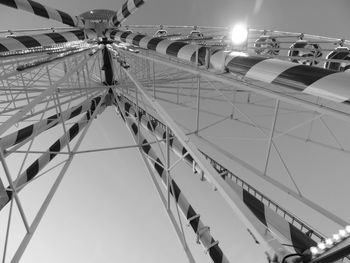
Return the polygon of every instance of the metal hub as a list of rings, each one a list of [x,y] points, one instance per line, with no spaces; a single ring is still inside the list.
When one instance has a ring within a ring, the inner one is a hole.
[[[80,15],[85,21],[94,22],[107,22],[116,12],[111,10],[99,9],[94,9],[96,10],[91,10],[83,13]]]

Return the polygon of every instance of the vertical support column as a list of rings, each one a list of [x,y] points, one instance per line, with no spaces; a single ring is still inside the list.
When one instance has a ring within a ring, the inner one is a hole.
[[[87,78],[84,70],[84,66],[82,69],[83,80],[84,82],[84,87],[87,87],[87,82],[86,78]],[[84,56],[85,58],[87,57],[85,56]]]
[[[12,92],[10,87],[12,86],[9,80],[7,78],[6,80],[7,86],[11,99],[12,102],[14,107],[16,107],[16,100],[15,100]],[[3,72],[6,72],[6,69],[4,65],[3,68]],[[3,85],[5,89],[6,94],[7,94],[7,90],[5,85]],[[11,104],[10,102],[9,105]],[[7,96],[8,98],[8,95]]]
[[[170,142],[169,133],[169,129],[170,128],[166,127],[166,163],[167,181],[167,209],[170,210]],[[138,123],[140,123],[139,121]]]
[[[180,102],[180,93],[179,80],[177,82],[177,104],[181,103]],[[177,68],[177,73],[179,71]]]
[[[23,88],[25,91],[26,98],[29,105],[30,102],[27,89],[24,79],[23,73],[20,73],[21,80],[22,82]],[[33,113],[33,110],[30,112]]]
[[[198,134],[199,127],[200,111],[200,76],[198,73],[197,78],[197,108],[196,123],[196,127],[195,134]],[[198,69],[198,64],[199,50],[199,46],[197,46],[196,55],[196,66]]]
[[[188,259],[189,263],[194,263],[196,262],[189,248],[188,248],[183,229],[181,223],[181,219],[179,226],[172,212],[169,208],[169,204],[170,197],[169,195],[171,194],[169,190],[172,183],[170,180],[169,174],[170,173],[166,172],[167,178],[166,185],[168,192],[168,196],[166,201],[156,179],[155,173],[157,170],[153,168],[152,170],[149,160],[145,157],[149,154],[146,154],[143,148],[139,147],[138,149],[143,160],[151,176],[152,181],[166,210],[168,216],[174,228],[176,234],[185,252]],[[121,109],[120,100],[118,103],[117,95],[114,93],[118,106],[114,109],[120,113],[130,131],[131,131],[131,127],[124,113]],[[133,136],[135,142],[139,144],[136,140],[136,136]],[[139,136],[138,139],[139,141]]]
[[[276,123],[278,112],[279,105],[279,101],[277,98],[275,106],[275,110],[273,120],[271,129],[270,134],[268,146],[266,154],[266,157],[264,171],[264,175],[266,175],[268,164],[270,156],[271,149],[274,133]]]
[[[77,81],[79,89],[81,89],[80,76],[79,70],[76,71],[77,77]],[[78,62],[76,57],[74,57],[76,67],[78,64]]]
[[[98,58],[99,71],[101,83],[102,81],[102,70],[101,63],[102,65],[101,59],[101,55],[102,51],[99,51]]]
[[[155,63],[153,60],[152,63],[153,71],[152,69],[153,73],[153,98],[156,99],[155,83]]]
[[[105,80],[103,83],[106,85],[110,86],[114,84],[114,76],[113,69],[111,61],[111,56],[109,51],[106,46],[105,46],[102,51],[103,57],[103,65],[102,69],[104,70],[105,76]]]
[[[197,83],[197,106],[196,123],[196,128],[195,133],[198,134],[200,118],[200,77],[198,74],[197,78],[198,76]]]
[[[10,174],[9,169],[6,162],[2,149],[0,149],[0,159],[6,176],[9,183],[10,187],[12,191],[12,194],[15,200],[17,205],[24,224],[28,234],[29,232],[30,234],[30,230],[28,222],[26,217],[21,203],[16,190],[16,187],[13,182]]]
[[[199,214],[197,214],[195,210],[189,202],[179,187],[173,179],[167,179],[167,173],[163,164],[154,150],[150,144],[147,148],[139,148],[140,152],[142,150],[144,155],[150,158],[147,160],[156,172],[162,181],[164,186],[167,187],[167,183],[168,181],[172,190],[171,193],[175,199],[176,203],[176,207],[178,207],[185,218],[197,236],[197,242],[203,246],[206,250],[214,263],[228,263],[229,261],[224,254],[221,249],[218,241],[215,241],[210,232],[210,228],[204,224]],[[127,126],[132,134],[135,142],[139,137],[143,143],[149,143],[138,128],[137,130],[135,121],[131,118],[125,118],[125,122]],[[183,239],[184,248],[187,254],[191,256],[188,252],[189,252],[188,247]],[[171,210],[167,210],[168,214]],[[190,257],[190,262],[193,262]],[[180,224],[181,227],[181,221]]]
[[[232,119],[236,119],[235,114],[235,109],[236,97],[236,93],[237,93],[236,89],[233,89],[232,100],[232,109],[230,118]]]
[[[91,85],[91,76],[89,67],[88,63],[86,63],[86,67],[85,67],[86,69],[87,77],[89,81],[89,85]],[[85,52],[84,55],[85,60],[87,59],[87,55]],[[92,70],[92,66],[95,64],[93,63],[91,67]]]
[[[59,116],[62,123],[63,129],[63,131],[66,136],[66,140],[68,141],[67,131],[64,120],[62,114],[62,109],[59,98],[58,94],[58,90],[57,88],[53,96],[53,100],[56,106],[56,109],[59,109],[55,112],[57,112],[57,116]],[[52,82],[50,72],[48,66],[46,66],[47,75],[49,82],[50,86],[52,86]],[[71,152],[71,150],[68,142],[67,147],[69,152]]]
[[[314,122],[314,120],[312,120],[310,124],[310,126],[306,140],[306,142],[310,141],[311,140],[311,136]],[[313,111],[312,118],[314,118],[317,114],[317,112],[315,111]],[[318,96],[316,103],[316,104],[320,104],[319,103],[320,98]]]
[[[91,66],[90,70],[89,67],[88,63],[86,63],[86,70],[88,81],[88,86],[86,84],[86,87],[91,87],[92,86],[91,73],[92,75],[94,64],[95,66],[96,59],[95,59]],[[88,54],[84,53],[84,58],[87,59],[87,55]],[[86,89],[86,97],[88,97],[88,89]],[[85,74],[84,77],[85,79]]]
[[[279,259],[282,259],[288,252],[281,244],[266,228],[253,213],[243,202],[227,183],[217,176],[217,172],[204,157],[200,153],[194,143],[185,134],[181,129],[158,102],[150,97],[148,95],[143,86],[125,69],[123,69],[124,72],[135,85],[146,101],[153,105],[154,110],[158,113],[159,116],[172,131],[179,141],[191,156],[196,163],[202,170],[208,180],[216,187],[218,191],[237,215],[247,228],[249,228],[254,235],[259,238],[259,241],[263,241],[262,244],[267,251],[271,250],[276,254]]]
[[[150,83],[151,79],[151,68],[150,70],[151,65],[151,61],[149,60],[146,61],[147,67],[147,83]],[[148,49],[147,52],[147,56],[148,56],[150,55]]]
[[[3,253],[2,261],[3,263],[6,262],[6,257],[8,244],[9,242],[9,238],[11,223],[12,214],[13,206],[13,199],[11,199],[10,207],[9,212],[7,224],[6,234],[5,239]]]

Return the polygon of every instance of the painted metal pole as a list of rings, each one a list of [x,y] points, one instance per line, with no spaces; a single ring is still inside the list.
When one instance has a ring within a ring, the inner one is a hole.
[[[21,216],[25,227],[28,234],[30,231],[29,224],[24,212],[23,207],[19,198],[18,195],[14,182],[12,180],[9,169],[6,162],[2,149],[0,149],[0,159],[6,176],[10,186],[10,193],[11,197],[13,196],[15,200]]]
[[[146,101],[152,105],[155,110],[187,150],[205,175],[207,180],[214,185],[218,191],[244,224],[248,228],[259,238],[267,251],[273,250],[277,254],[279,258],[283,258],[288,253],[275,238],[271,237],[271,235],[261,223],[249,209],[240,199],[239,197],[224,180],[220,177],[214,169],[202,155],[195,146],[163,108],[156,100],[149,97],[142,85],[125,69],[123,68],[124,72],[135,85]]]
[[[194,209],[187,200],[174,180],[170,178],[171,189],[175,189],[171,191],[171,193],[175,199],[183,215],[188,221],[201,243],[208,252],[214,263],[224,263],[229,262],[228,260],[221,250],[218,244],[211,235],[208,227],[204,224],[200,218],[200,215],[196,213]],[[161,178],[163,183],[166,188],[167,180],[167,173],[162,163],[153,149],[151,145],[149,145],[141,148],[146,155],[150,157],[149,161],[151,165]],[[148,142],[137,127],[137,125],[132,119],[127,117],[125,121],[134,138],[136,142],[139,140],[143,143],[147,143]]]
[[[76,16],[71,15],[65,12],[52,8],[31,0],[7,0],[5,1],[0,1],[0,4],[17,9],[23,10],[33,14],[37,16],[40,16],[45,18],[54,20],[73,27],[83,26],[83,22],[82,19]]]
[[[156,178],[154,169],[151,168],[150,164],[142,150],[143,149],[139,147],[140,143],[141,142],[137,141],[133,135],[134,142],[135,142],[144,163],[151,177],[152,182],[156,189],[158,193],[158,195],[168,216],[178,238],[185,252],[188,259],[189,263],[194,263],[196,262],[187,244],[182,227],[180,228],[172,212],[169,208],[168,204],[169,196],[167,200],[165,198],[160,187]],[[116,100],[118,107],[115,107],[115,109],[116,113],[121,115],[124,121],[126,119],[125,115],[125,111],[124,113],[119,109],[121,109],[120,104]],[[147,146],[143,144],[142,144],[142,146]],[[114,95],[116,94],[114,91]],[[125,124],[127,125],[126,121]],[[130,128],[129,131],[131,131]],[[167,182],[169,181],[168,179]]]
[[[201,90],[200,79],[200,75],[198,75],[197,78],[197,103],[196,107],[197,111],[196,118],[196,128],[195,133],[198,134],[200,122],[200,96]]]
[[[114,27],[118,27],[119,26],[132,14],[140,7],[145,3],[145,0],[127,0],[122,6],[122,8],[118,9],[115,14],[110,20],[110,26]]]
[[[317,112],[330,115],[335,117],[338,119],[350,122],[350,116],[344,112],[329,108],[323,105],[323,106],[293,97],[265,88],[266,84],[262,82],[258,81],[242,81],[242,78],[237,78],[232,75],[219,75],[204,69],[200,68],[197,69],[185,64],[167,60],[160,57],[148,57],[140,53],[131,53],[131,55],[143,58],[168,66],[196,75],[198,74],[205,79],[220,82],[229,86],[237,87],[235,88],[254,92],[261,95],[271,98],[278,99],[281,101],[292,104],[292,105],[301,106],[306,109],[313,110]]]
[[[22,189],[21,187],[25,184],[34,179],[37,174],[48,164],[55,158],[58,152],[70,143],[75,137],[88,123],[90,119],[92,114],[96,112],[96,105],[104,102],[104,99],[99,99],[95,101],[95,104],[92,104],[91,109],[87,111],[86,115],[84,116],[69,129],[67,133],[65,133],[57,140],[50,146],[50,148],[31,164],[24,172],[19,175],[13,183],[16,190],[19,188]],[[4,208],[11,198],[12,190],[13,189],[9,188],[6,190],[7,194],[7,199],[2,198],[0,205],[0,210]]]
[[[71,76],[77,72],[82,68],[83,68],[86,63],[92,57],[85,59],[79,63],[76,67],[73,68],[68,72],[59,80],[53,85],[49,87],[49,88],[45,90],[28,104],[18,112],[12,116],[5,122],[0,126],[0,135],[1,135],[21,119],[26,113],[30,111],[36,106],[45,98],[52,95],[55,90],[64,82],[68,80],[70,76]]]
[[[21,243],[19,247],[15,253],[12,259],[11,263],[18,263],[23,254],[38,226],[49,205],[61,182],[74,157],[74,154],[72,154],[67,161],[57,177],[55,181],[43,203],[33,221],[30,227],[30,232],[26,234]],[[102,103],[102,99],[96,107],[96,109],[91,116],[87,125],[79,138],[72,151],[74,153],[79,147],[89,128],[93,120],[99,111]]]
[[[47,118],[25,127],[12,133],[7,135],[0,138],[0,146],[3,150],[13,146],[20,144],[21,145],[26,142],[34,136],[39,134],[46,130],[50,129],[50,128],[54,127],[61,122],[61,118],[58,117],[60,116],[56,114]],[[61,116],[64,122],[75,117],[82,113],[87,111],[91,107],[92,99],[84,102],[63,112]],[[12,152],[13,148],[5,153],[7,154]],[[71,103],[71,100],[67,101]],[[74,100],[78,98],[74,98]]]
[[[170,159],[170,146],[169,133],[169,129],[170,128],[166,127],[166,163],[167,181],[167,209],[170,210],[170,179],[171,181],[170,172],[170,164],[171,166]],[[138,123],[140,123],[139,121]]]
[[[220,173],[220,175],[225,181],[237,194],[244,203],[248,206],[250,210],[262,216],[258,217],[259,221],[267,227],[265,231],[267,232],[272,229],[289,242],[297,247],[306,249],[314,244],[312,239],[307,236],[301,231],[302,229],[311,230],[318,239],[318,241],[324,237],[318,234],[315,230],[309,227],[302,221],[286,211],[271,200],[255,189],[238,177],[230,172],[207,155],[201,152],[210,162],[213,167]],[[136,122],[140,122],[145,129],[150,131],[159,139],[165,138],[164,137],[167,127],[153,116],[145,116],[149,114],[141,114],[141,118],[135,118],[137,112],[135,111],[144,112],[144,109],[136,108],[135,105],[122,96],[118,96],[120,100],[119,104]],[[171,149],[183,160],[192,167],[194,172],[202,174],[200,167],[194,162],[192,156],[189,156],[186,148],[181,145],[176,137],[172,136],[171,141],[172,139]],[[286,220],[276,211],[271,210],[274,206],[277,210],[294,221],[296,225]],[[263,198],[267,202],[261,202]],[[266,203],[271,204],[272,208],[270,205],[266,206]],[[165,140],[161,140],[164,144]],[[302,228],[297,228],[298,226]]]
[[[304,101],[285,95],[262,88],[259,82],[245,83],[226,76],[221,76],[205,70],[198,69],[182,64],[178,64],[175,62],[170,62],[161,58],[147,57],[141,54],[133,54],[132,55],[147,59],[172,67],[194,74],[200,74],[204,78],[216,81],[242,89],[253,91],[259,94],[295,105],[299,105],[307,109],[313,110],[323,114],[327,114],[348,122],[350,121],[349,115],[342,112]],[[251,168],[248,164],[241,162],[244,166],[249,168],[255,174],[264,180],[270,183],[287,194],[292,196],[296,199],[327,217],[334,222],[344,227],[350,224],[343,219],[327,210],[304,196],[300,196],[300,194],[270,177],[264,176],[262,172]]]

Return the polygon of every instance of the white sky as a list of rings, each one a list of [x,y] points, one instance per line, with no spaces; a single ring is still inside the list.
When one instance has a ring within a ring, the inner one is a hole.
[[[71,166],[59,190],[40,225],[21,262],[135,262],[185,262],[185,257],[153,187],[142,162],[136,150],[125,150],[118,152],[99,153],[77,157]],[[243,19],[252,28],[300,32],[350,39],[349,23],[350,3],[346,0],[313,0],[303,1],[271,0],[259,1],[262,8],[255,8],[255,0],[221,0],[217,1],[207,0],[148,0],[146,4],[128,20],[128,24],[164,24],[187,25],[227,26]],[[206,184],[199,184],[199,189],[193,195],[194,205],[207,224],[234,225],[238,228],[228,231],[224,228],[213,229],[213,236],[219,238],[225,253],[234,261],[238,259],[242,262],[265,262],[264,254],[258,248],[252,254],[250,248],[256,248],[254,243],[233,213],[227,212],[227,208],[215,192],[207,190]],[[115,145],[126,145],[134,143],[123,123],[116,118],[113,111],[109,110],[96,120],[84,141],[84,147],[88,148]],[[57,26],[61,25],[26,13],[0,6],[1,29],[12,29]],[[121,6],[121,2],[108,0],[60,1],[47,0],[40,2],[76,15],[91,9],[115,9]],[[199,262],[210,262],[209,257],[204,254],[203,249],[195,244],[193,234],[189,231],[188,241],[196,249],[194,253]],[[206,198],[211,198],[210,204],[221,203],[217,206],[207,207]],[[187,184],[199,183],[195,178]],[[233,235],[236,241],[232,243]],[[204,197],[200,194],[211,195]]]

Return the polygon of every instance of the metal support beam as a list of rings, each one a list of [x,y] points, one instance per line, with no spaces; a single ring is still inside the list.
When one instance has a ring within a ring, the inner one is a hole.
[[[8,246],[10,230],[11,225],[11,221],[13,206],[13,199],[11,199],[10,207],[9,212],[7,226],[6,234],[5,239],[3,253],[2,263],[5,263],[6,261],[7,246]]]
[[[141,54],[132,53],[132,55],[140,57],[171,67],[194,74],[199,74],[204,78],[223,83],[241,89],[255,92],[258,94],[294,105],[298,105],[303,107],[306,109],[315,111],[321,114],[327,114],[341,120],[348,122],[350,122],[350,115],[330,108],[302,100],[269,90],[262,84],[257,81],[250,83],[246,83],[241,80],[233,79],[231,75],[218,75],[203,69],[196,69],[191,66],[175,62],[162,59],[158,57],[148,57]],[[255,174],[273,185],[287,194],[292,196],[301,202],[322,214],[334,222],[344,227],[350,224],[338,216],[325,209],[311,200],[306,198],[298,193],[282,184],[270,177],[264,176],[262,172],[256,169],[247,163],[235,157],[233,158],[240,163],[243,167],[247,168]]]
[[[199,130],[200,114],[200,91],[201,87],[200,82],[200,75],[198,75],[197,78],[198,78],[197,81],[197,102],[196,109],[197,107],[196,123],[196,127],[195,132],[197,135]],[[197,52],[198,54],[198,49]]]
[[[166,127],[166,162],[167,180],[167,209],[170,210],[170,146],[169,133],[169,129],[170,128]],[[140,122],[137,123],[140,124]]]
[[[83,68],[85,64],[91,57],[87,58],[82,61],[68,72],[59,80],[47,89],[45,90],[28,104],[24,107],[18,112],[12,116],[4,123],[0,126],[0,135],[1,135],[5,132],[22,118],[26,113],[30,111],[36,106],[45,98],[48,96],[52,95],[53,92],[64,82],[68,80],[70,76],[71,76],[82,68]]]
[[[62,108],[58,94],[56,89],[56,91],[53,96],[53,100],[55,104],[56,108],[57,116],[59,116],[61,122],[63,127],[63,131],[66,137],[67,142],[68,140],[67,130],[66,127],[65,122],[63,118],[63,114]],[[52,86],[52,82],[49,69],[47,65],[46,67],[47,75],[49,82],[50,86]],[[70,146],[71,145],[67,144],[68,152],[71,152]],[[42,115],[41,119],[43,117]]]
[[[167,182],[168,196],[166,200],[164,196],[156,178],[155,174],[152,169],[150,165],[142,151],[140,147],[138,147],[139,152],[146,167],[151,177],[152,182],[156,189],[159,197],[173,226],[176,234],[185,252],[188,259],[189,263],[194,263],[196,262],[187,244],[182,227],[183,226],[179,227],[177,222],[172,212],[169,208],[170,193],[169,188],[170,181],[169,180],[169,175],[167,172]],[[137,139],[133,135],[134,142],[139,145],[140,143],[141,142],[135,140]],[[120,111],[119,113],[122,115],[124,120],[126,120],[126,117],[124,113]],[[120,110],[120,106],[119,104],[117,100],[117,103]],[[116,114],[119,111],[115,108]]]
[[[270,156],[271,148],[272,145],[275,128],[276,123],[277,119],[278,112],[279,106],[279,100],[276,100],[275,109],[274,115],[270,132],[269,140],[267,148],[265,162],[264,171],[264,175],[266,175],[268,164]]]
[[[111,55],[107,47],[105,46],[102,51],[103,57],[103,68],[105,75],[105,84],[109,86],[113,85],[114,83],[114,74],[112,65],[111,60]]]
[[[216,81],[229,85],[229,86],[249,91],[252,91],[258,94],[271,98],[278,99],[281,101],[289,103],[293,105],[298,105],[303,107],[307,109],[330,115],[345,121],[350,122],[350,115],[346,113],[339,111],[335,109],[329,108],[323,105],[318,105],[314,103],[306,101],[278,92],[276,92],[267,88],[273,84],[266,85],[268,84],[257,81],[249,80],[242,81],[244,80],[237,78],[231,74],[223,74],[219,75],[202,68],[194,68],[193,66],[187,65],[183,63],[178,63],[175,61],[171,61],[163,59],[159,57],[148,57],[140,53],[132,53],[133,56],[141,57],[164,65],[175,68],[197,75],[199,74],[202,77],[209,80]]]
[[[141,156],[151,176],[152,181],[158,193],[158,195],[161,200],[174,229],[177,237],[181,244],[186,254],[189,263],[194,263],[196,262],[185,240],[184,241],[183,233],[178,225],[174,216],[172,212],[168,207],[168,201],[166,201],[162,194],[161,190],[158,184],[155,176],[147,160],[144,156],[139,149],[140,153]],[[169,196],[168,199],[169,201]]]
[[[213,184],[232,209],[239,217],[246,227],[250,229],[262,242],[267,251],[273,250],[281,260],[288,252],[279,242],[278,240],[271,236],[271,235],[261,223],[243,202],[239,198],[236,194],[217,173],[187,136],[183,132],[163,108],[155,99],[149,97],[142,85],[125,69],[122,69],[143,96],[153,107],[166,124],[172,131],[174,134],[191,155],[196,163],[202,169],[207,180]]]
[[[154,60],[152,64],[153,70],[152,69],[153,75],[153,83],[152,81],[153,87],[153,97],[156,98],[155,82],[155,64]]]
[[[29,232],[30,234],[30,230],[28,222],[24,212],[23,207],[17,193],[16,187],[13,182],[11,177],[10,172],[5,159],[2,149],[0,149],[0,158],[3,168],[11,189],[12,191],[12,195],[14,198],[17,205],[24,224],[28,234]]]
[[[69,156],[69,157],[56,179],[54,183],[40,208],[33,221],[28,232],[23,239],[20,245],[15,253],[11,263],[18,263],[23,254],[38,226],[49,205],[61,182],[75,155],[73,154]],[[98,112],[103,100],[101,100],[99,104],[96,106],[96,110],[94,112],[91,116],[89,121],[75,145],[72,151],[73,152],[77,151],[91,124],[93,119],[97,116]]]

